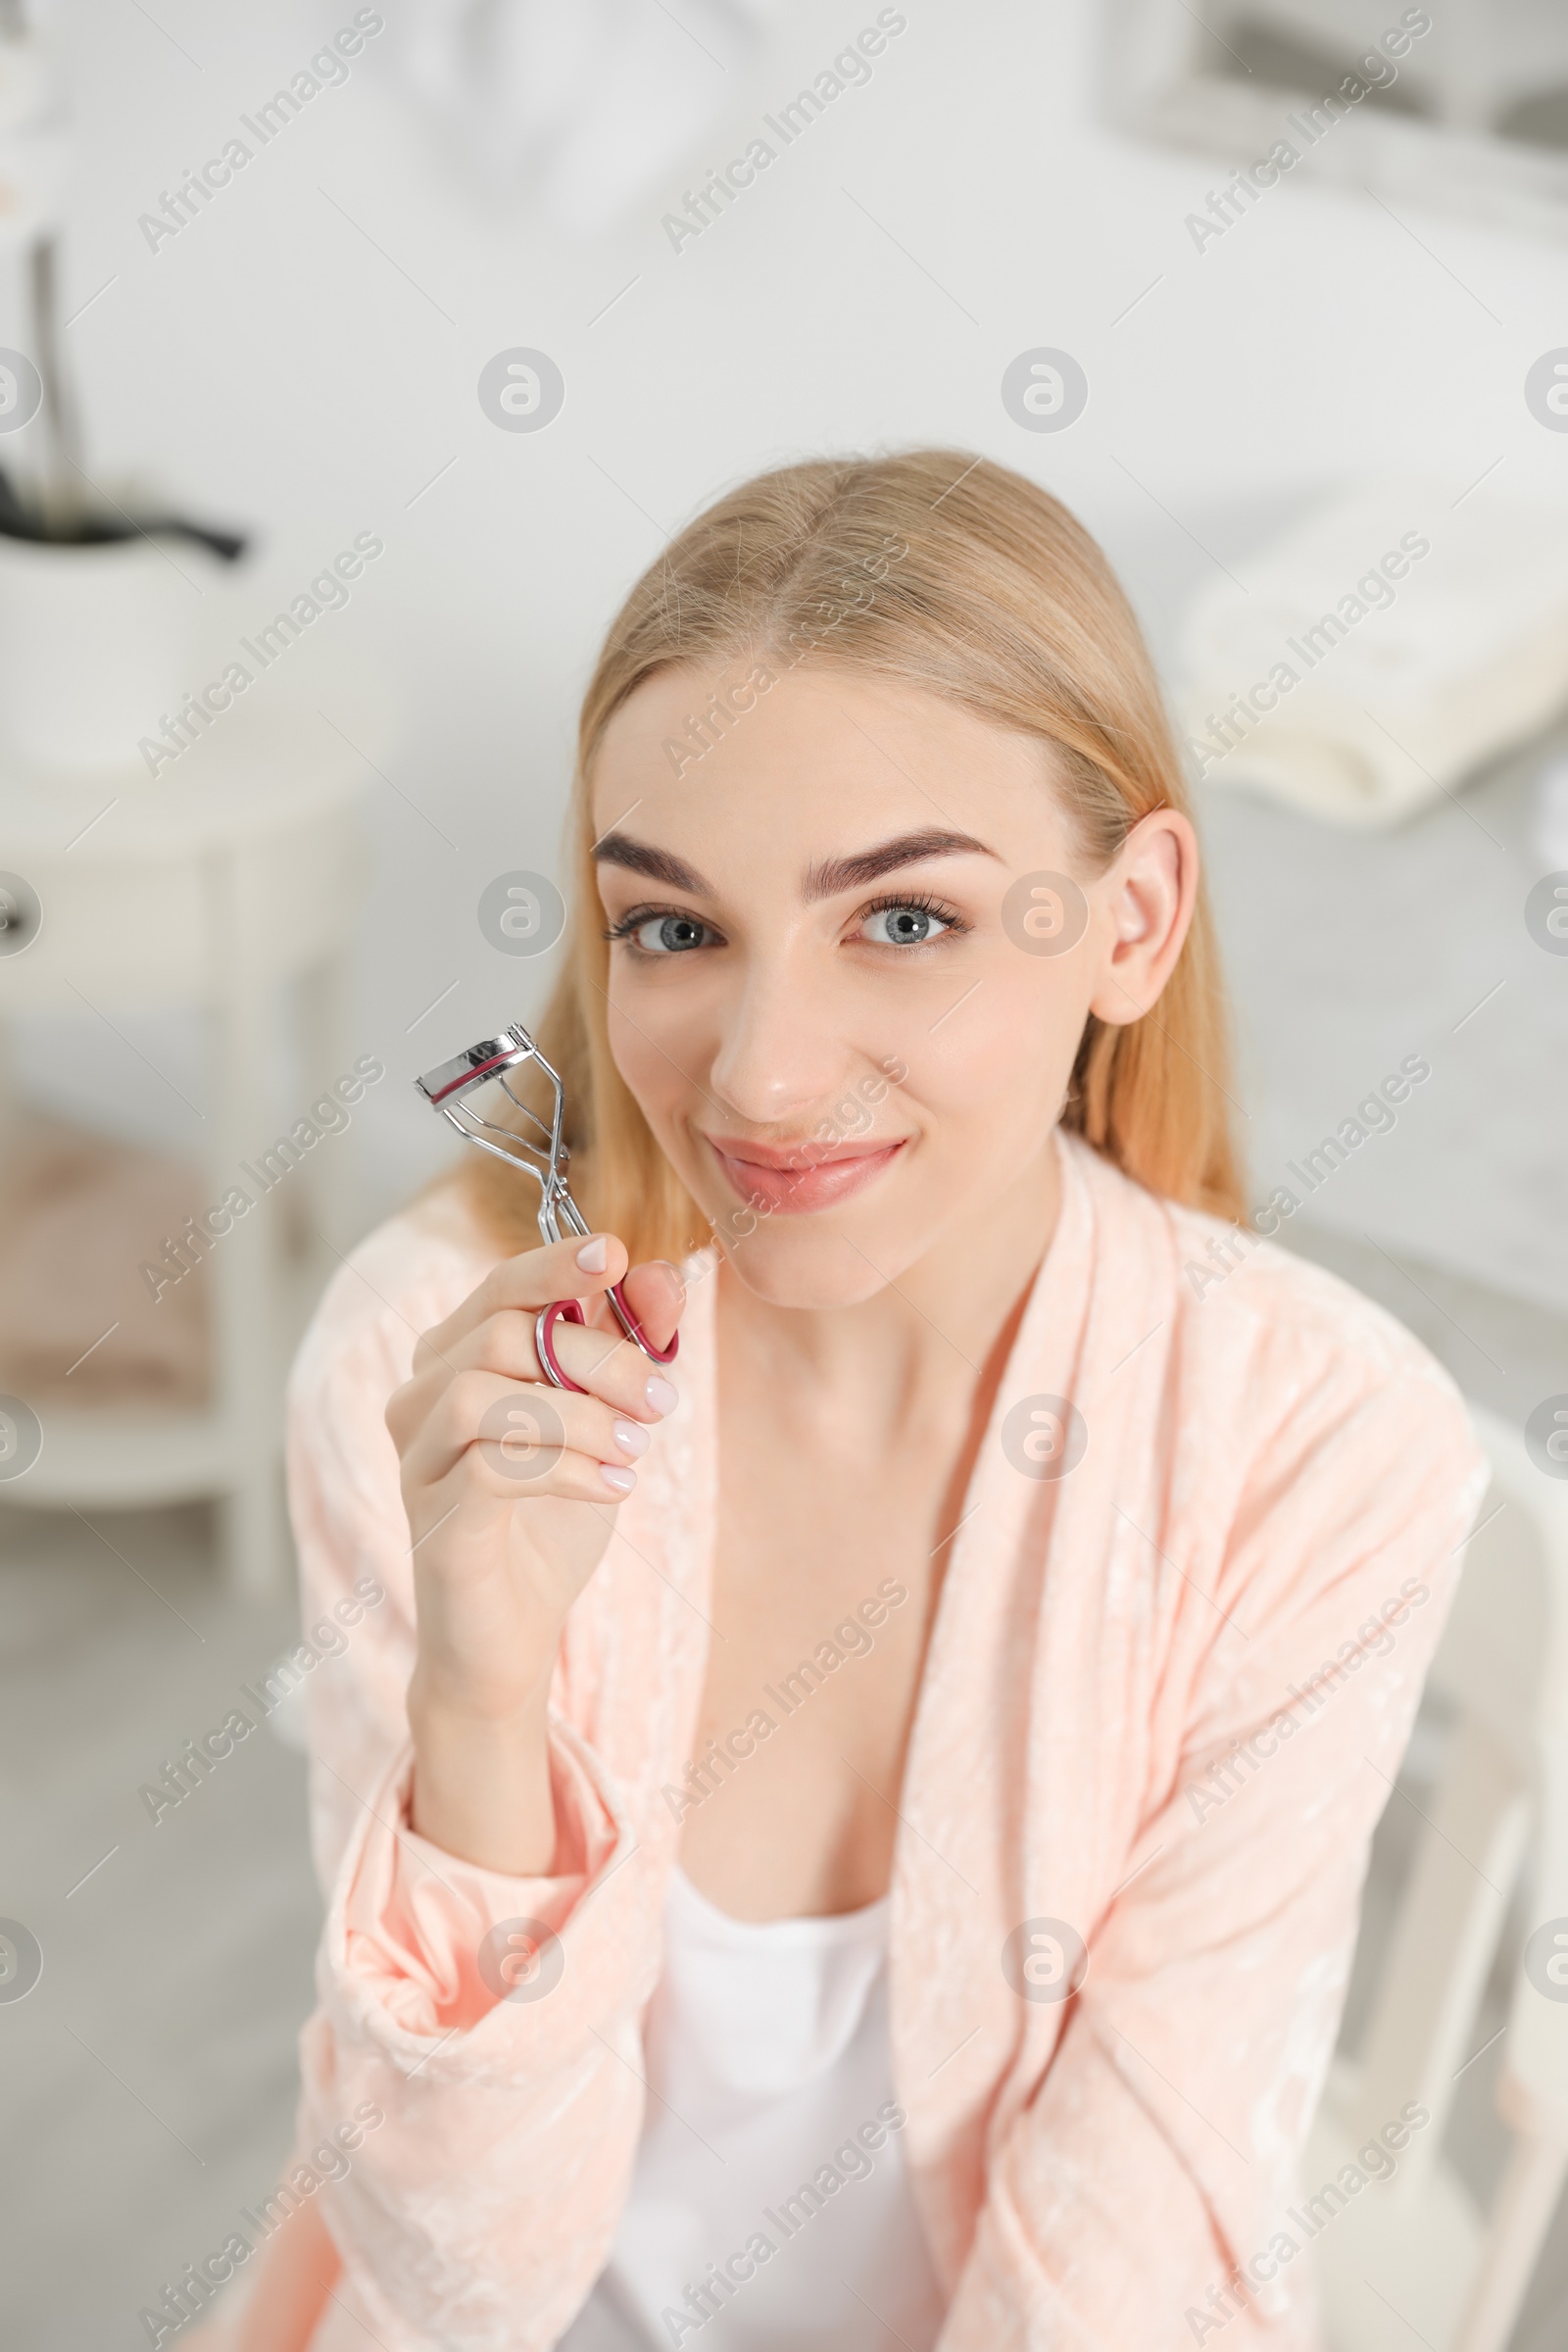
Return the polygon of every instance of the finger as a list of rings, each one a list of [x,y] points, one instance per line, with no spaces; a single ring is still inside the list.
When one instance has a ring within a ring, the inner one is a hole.
[[[408,1497],[410,1525],[430,1534],[450,1520],[453,1539],[466,1535],[468,1553],[475,1541],[488,1549],[485,1528],[489,1514],[516,1503],[572,1501],[610,1512],[637,1487],[635,1465],[607,1465],[567,1447],[536,1446],[525,1431],[514,1429],[505,1441],[475,1441],[440,1481]],[[436,1559],[417,1552],[415,1566],[436,1567]]]
[[[443,1323],[421,1336],[415,1359],[415,1370],[422,1370],[426,1356],[449,1357],[454,1348],[471,1331],[495,1313],[511,1310],[535,1311],[559,1298],[590,1299],[604,1292],[625,1272],[626,1249],[614,1235],[597,1234],[582,1238],[572,1237],[500,1261]]]
[[[396,1441],[411,1439],[454,1377],[468,1370],[495,1373],[519,1382],[549,1382],[537,1348],[535,1311],[503,1310],[487,1318],[439,1356],[432,1352],[388,1406],[387,1419]],[[650,1378],[660,1371],[636,1347],[626,1342],[607,1306],[601,1321],[589,1328],[559,1321],[552,1340],[558,1362],[567,1377],[610,1406],[647,1422],[658,1422],[675,1403],[674,1386],[666,1381],[651,1391]]]
[[[625,1461],[606,1462],[592,1455],[559,1446],[535,1446],[526,1438],[513,1437],[501,1442],[479,1441],[468,1451],[464,1468],[471,1487],[499,1500],[514,1501],[533,1497],[581,1501],[610,1508],[635,1491],[638,1482],[635,1466]]]
[[[686,1287],[677,1268],[665,1259],[643,1262],[629,1270],[622,1287],[622,1296],[653,1346],[659,1350],[666,1349],[678,1326],[686,1299]]]
[[[609,1308],[598,1306],[601,1321],[583,1327],[560,1320],[555,1326],[550,1340],[560,1368],[566,1378],[600,1398],[648,1422],[662,1419],[678,1402],[678,1391],[665,1368],[650,1360],[642,1348],[622,1334],[619,1324]]]
[[[475,1447],[502,1483],[490,1492],[524,1488],[559,1494],[563,1488],[552,1478],[559,1458],[567,1456],[623,1470],[648,1451],[651,1432],[598,1397],[480,1371],[463,1371],[443,1389],[401,1460],[406,1488],[436,1487]],[[609,1486],[620,1494],[630,1491],[621,1481],[594,1479],[589,1489],[601,1501]]]

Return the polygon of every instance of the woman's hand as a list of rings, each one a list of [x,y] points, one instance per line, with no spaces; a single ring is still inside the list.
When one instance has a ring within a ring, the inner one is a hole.
[[[412,1539],[419,1646],[407,1700],[416,1748],[415,1828],[448,1850],[514,1876],[548,1873],[555,1849],[544,1704],[565,1616],[609,1544],[614,1506],[635,1484],[635,1466],[677,1397],[672,1382],[618,1331],[603,1296],[625,1269],[625,1249],[612,1235],[539,1248],[499,1264],[447,1321],[419,1338],[411,1378],[390,1399],[385,1417],[399,1455]],[[628,1275],[625,1297],[655,1346],[667,1346],[685,1298],[676,1269],[660,1260]],[[558,1390],[546,1381],[533,1345],[536,1312],[555,1298],[597,1299],[589,1327],[558,1322],[552,1340],[560,1366],[589,1393]]]

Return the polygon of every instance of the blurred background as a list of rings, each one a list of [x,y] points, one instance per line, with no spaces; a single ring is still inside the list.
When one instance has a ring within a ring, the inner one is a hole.
[[[1447,1364],[1494,1433],[1503,1531],[1466,1570],[1468,1607],[1381,1829],[1332,2106],[1398,2009],[1442,2139],[1324,2234],[1336,2351],[1544,2352],[1568,2340],[1568,20],[1545,0],[1148,0],[847,5],[847,0],[382,0],[380,7],[0,0],[0,2073],[5,2085],[0,2331],[28,2352],[145,2344],[140,2314],[269,2192],[286,2157],[319,1909],[304,1837],[304,1761],[288,1706],[175,1804],[143,1796],[299,1637],[278,1462],[280,1379],[305,1318],[340,1254],[444,1164],[451,1140],[412,1091],[412,1074],[541,1005],[556,964],[562,828],[578,697],[609,614],[671,531],[725,484],[794,456],[936,441],[1017,467],[1064,499],[1107,549],[1145,624],[1186,743],[1239,1021],[1237,1110],[1255,1203],[1293,1196],[1278,1236],[1378,1297]]]

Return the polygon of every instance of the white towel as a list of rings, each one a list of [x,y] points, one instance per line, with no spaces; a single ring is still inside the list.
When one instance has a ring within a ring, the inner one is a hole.
[[[1387,825],[1458,785],[1479,764],[1541,728],[1568,700],[1568,514],[1510,507],[1487,482],[1474,489],[1414,480],[1370,486],[1339,498],[1234,566],[1240,583],[1220,578],[1195,598],[1183,625],[1177,709],[1194,770],[1205,781],[1257,788],[1322,817],[1353,825]]]

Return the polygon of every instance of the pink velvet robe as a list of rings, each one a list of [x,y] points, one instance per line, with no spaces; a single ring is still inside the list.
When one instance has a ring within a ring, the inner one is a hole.
[[[894,2068],[914,2187],[949,2305],[940,2352],[1175,2352],[1224,2308],[1223,2352],[1301,2352],[1316,2342],[1309,2253],[1279,2246],[1347,1986],[1370,1837],[1396,1772],[1486,1475],[1453,1384],[1396,1321],[1320,1270],[1265,1243],[1210,1257],[1224,1225],[1148,1195],[1080,1142],[1062,1136],[1063,1209],[1008,1361],[940,1593],[900,1801],[889,1952]],[[567,1625],[552,1704],[563,1874],[518,1881],[460,1862],[409,1831],[406,1686],[415,1653],[410,1541],[383,1409],[422,1331],[451,1312],[495,1257],[448,1195],[389,1223],[359,1248],[323,1298],[291,1379],[289,1469],[309,1628],[368,1573],[386,1592],[310,1680],[314,1850],[330,1904],[318,1960],[318,2007],[303,2032],[302,2149],[371,2102],[385,2115],[320,2200],[346,2264],[314,2352],[362,2352],[365,2327],[390,2352],[545,2352],[587,2297],[613,2236],[644,2110],[639,2022],[659,1971],[662,1894],[680,1833],[662,1793],[690,1760],[704,1677],[715,1485],[711,1257],[695,1260],[676,1374],[682,1395]],[[488,1929],[525,1918],[559,1933],[560,1979],[542,1998],[496,2000],[475,1958]],[[1042,1921],[1064,1923],[1087,1945],[1088,1973],[1072,1999],[1036,1998],[1019,1967]],[[1070,1401],[1087,1444],[1061,1476],[1032,1430],[1030,1398]]]

